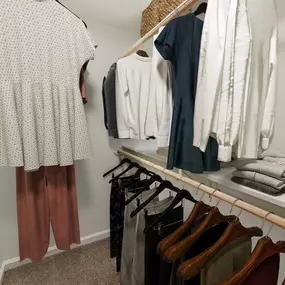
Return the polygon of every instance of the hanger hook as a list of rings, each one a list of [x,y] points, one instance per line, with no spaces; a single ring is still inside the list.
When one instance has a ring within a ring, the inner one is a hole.
[[[210,200],[209,200],[211,204],[213,196],[217,191],[218,191],[220,190],[216,189],[215,189],[210,196]]]
[[[197,196],[201,186],[206,184],[202,183],[200,183],[198,187],[197,186],[196,196]],[[203,192],[203,196],[202,194],[200,201],[201,202],[205,194],[204,190]]]
[[[235,199],[231,206],[230,215],[231,213],[232,215],[233,209],[235,205],[238,201],[241,201],[241,199]]]
[[[274,228],[274,224],[272,223],[271,227],[268,232],[266,236],[267,239],[269,236],[269,235],[273,229]]]
[[[269,215],[274,213],[270,212],[269,212],[264,216],[261,229],[263,230],[265,225],[265,221],[266,222]]]
[[[205,184],[204,183],[200,183],[198,187],[197,186],[196,196],[197,196],[201,186]]]

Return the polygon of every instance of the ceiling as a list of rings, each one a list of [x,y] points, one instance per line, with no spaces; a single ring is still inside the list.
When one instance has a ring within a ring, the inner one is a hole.
[[[60,0],[60,2],[66,6],[83,19],[89,19],[92,17],[99,21],[103,21],[112,25],[126,26],[131,25],[136,25],[140,23],[141,18],[141,14],[143,10],[148,4],[151,0]]]

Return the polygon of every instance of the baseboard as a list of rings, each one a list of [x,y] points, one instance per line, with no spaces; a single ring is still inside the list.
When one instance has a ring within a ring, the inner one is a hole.
[[[5,271],[16,268],[23,265],[27,264],[32,262],[30,260],[26,260],[22,262],[21,263],[19,257],[17,257],[4,261],[2,264],[0,268],[0,285],[2,284],[3,279]],[[81,238],[81,244],[79,245],[72,245],[71,248],[73,249],[77,248],[81,246],[87,245],[97,241],[103,240],[109,237],[110,235],[110,230],[106,230],[101,232],[100,232],[89,235]],[[53,246],[48,248],[48,251],[45,257],[47,257],[55,255],[63,252],[65,251],[59,250],[55,247],[57,246]]]

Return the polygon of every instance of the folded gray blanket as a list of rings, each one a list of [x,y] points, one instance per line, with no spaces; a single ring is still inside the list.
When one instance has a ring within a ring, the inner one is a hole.
[[[283,166],[285,167],[285,158],[281,158],[269,157],[264,157],[263,160],[268,162],[271,163]]]
[[[270,176],[255,172],[249,171],[240,171],[238,170],[233,172],[233,176],[236,177],[243,178],[261,183],[272,187],[279,191],[281,190],[285,190],[285,182],[284,180],[280,180]]]
[[[281,150],[275,149],[269,149],[265,151],[261,154],[261,158],[269,157],[278,158],[285,158],[285,152]]]
[[[237,177],[233,177],[231,180],[234,182],[251,188],[267,194],[270,195],[275,196],[279,196],[285,193],[285,190],[281,191],[277,190],[274,188],[270,186],[254,181],[242,178]]]
[[[237,164],[237,169],[243,171],[250,171],[260,173],[276,178],[280,180],[285,180],[285,166],[269,163],[270,162],[260,160],[256,160],[252,161],[248,162],[241,162]]]

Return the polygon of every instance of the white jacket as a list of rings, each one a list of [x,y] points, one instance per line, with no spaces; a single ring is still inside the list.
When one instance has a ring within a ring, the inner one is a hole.
[[[232,148],[237,142],[239,133],[242,107],[246,93],[248,90],[246,87],[247,77],[251,55],[251,36],[248,15],[246,11],[246,0],[232,0],[228,16],[224,58],[222,73],[222,80],[220,92],[220,109],[215,111],[219,113],[217,116],[219,118],[217,124],[216,135],[219,146],[219,152],[218,159],[225,162],[230,161],[232,156]]]
[[[211,133],[217,138],[219,145],[219,160],[228,162],[231,158],[232,150],[234,144],[238,158],[257,158],[261,142],[260,137],[263,137],[262,144],[263,149],[268,148],[270,138],[273,132],[276,91],[277,24],[275,12],[274,1],[246,0],[234,0],[230,2],[221,0],[211,0],[209,4],[205,22],[206,28],[203,32],[196,103],[195,107],[194,130],[194,145],[204,151]],[[217,18],[213,18],[216,13]]]
[[[238,143],[237,154],[239,158],[257,158],[261,150],[265,150],[269,147],[271,138],[273,134],[275,113],[275,108],[277,92],[277,57],[278,35],[278,25],[276,12],[275,1],[247,0],[247,7],[249,16],[252,38],[252,48],[250,70],[248,74],[247,91],[248,95],[244,102]]]
[[[218,100],[221,81],[221,72],[223,63],[226,34],[227,30],[226,30],[230,0],[209,0],[207,11],[205,18],[201,43],[200,58],[195,106],[194,119],[194,136],[193,145],[205,152],[212,128],[218,119],[215,115],[216,110],[215,107],[219,108],[219,104]]]

